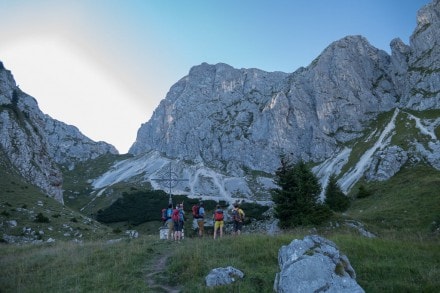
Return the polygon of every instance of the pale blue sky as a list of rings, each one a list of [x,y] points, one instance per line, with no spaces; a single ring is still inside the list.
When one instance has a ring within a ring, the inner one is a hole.
[[[376,47],[389,52],[389,42],[399,36],[406,44],[416,25],[416,12],[424,5],[432,1],[426,0],[226,0],[219,1],[201,0],[125,0],[0,0],[0,60],[11,71],[22,90],[35,97],[44,112],[59,120],[76,126],[85,134],[95,140],[104,140],[116,146],[121,153],[125,153],[134,141],[141,123],[147,122],[154,110],[172,85],[188,73],[191,67],[206,62],[212,64],[223,62],[237,68],[257,68],[268,71],[293,72],[301,66],[306,66],[332,42],[349,35],[363,35]]]

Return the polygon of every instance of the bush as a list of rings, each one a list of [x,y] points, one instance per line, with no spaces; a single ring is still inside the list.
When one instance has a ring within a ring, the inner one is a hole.
[[[115,228],[114,230],[113,228],[113,233],[118,234],[122,233],[122,230],[119,228]]]
[[[49,218],[48,218],[45,216],[40,212],[41,213],[38,213],[36,217],[35,222],[40,223],[48,223],[50,222]]]
[[[372,192],[365,187],[364,185],[360,185],[358,189],[357,199],[358,198],[364,198],[368,197],[372,195]]]

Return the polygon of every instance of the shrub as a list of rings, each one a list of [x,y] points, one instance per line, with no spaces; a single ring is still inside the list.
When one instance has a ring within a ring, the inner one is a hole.
[[[357,199],[358,198],[364,198],[368,197],[372,195],[372,192],[365,187],[364,185],[360,185],[358,189]]]
[[[41,213],[38,213],[36,217],[35,222],[40,223],[48,223],[50,222],[49,218],[48,218],[45,216],[40,212]]]

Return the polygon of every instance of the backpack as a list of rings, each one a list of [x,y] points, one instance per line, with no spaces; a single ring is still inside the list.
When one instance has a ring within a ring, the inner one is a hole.
[[[173,209],[172,208],[168,208],[166,213],[167,213],[166,217],[168,218],[166,219],[170,219],[172,215]]]
[[[194,205],[192,208],[193,219],[194,217],[195,219],[199,218],[199,207],[198,205]]]
[[[244,213],[241,211],[240,213],[240,209],[233,209],[232,212],[232,218],[234,221],[241,222],[244,220]]]
[[[163,222],[167,221],[167,209],[165,208],[164,207],[161,211],[161,218]]]
[[[215,211],[214,218],[215,221],[223,221],[224,217],[223,212],[224,211],[219,209]]]
[[[174,222],[178,222],[179,220],[179,208],[178,210],[177,208],[173,210],[172,215],[171,217]]]
[[[163,222],[165,222],[169,219],[171,218],[172,213],[172,209],[168,208],[164,208],[163,210],[162,208],[161,214],[161,218]]]

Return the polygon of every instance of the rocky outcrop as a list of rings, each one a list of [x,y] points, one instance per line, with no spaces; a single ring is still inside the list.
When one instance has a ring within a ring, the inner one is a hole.
[[[408,158],[407,152],[398,146],[391,146],[379,151],[375,154],[371,163],[368,169],[365,174],[365,178],[370,181],[383,181],[388,179],[398,172],[405,163],[407,162]]]
[[[83,135],[75,126],[69,125],[51,118],[47,115],[45,115],[45,126],[44,130],[47,137],[48,145],[51,156],[55,161],[56,163],[66,165],[71,169],[74,168],[76,162],[79,162],[97,158],[97,157],[107,153],[114,154],[119,154],[115,147],[105,142],[96,142]]]
[[[95,143],[80,133],[78,129],[53,119],[41,112],[35,99],[20,90],[16,85],[11,73],[5,69],[0,61],[0,144],[1,152],[24,179],[28,182],[37,186],[50,196],[63,203],[62,186],[63,179],[58,164],[65,164],[72,166],[75,162],[90,159],[106,153],[118,153],[114,147],[105,143]]]
[[[440,7],[440,0],[434,0],[420,9],[417,15],[417,26],[410,38],[410,46],[405,46],[400,39],[393,40],[391,44],[392,52],[393,73],[390,75],[394,77],[401,99],[400,104],[401,107],[415,110],[440,109]]]
[[[302,240],[294,240],[288,245],[280,248],[278,256],[280,271],[276,276],[274,284],[274,291],[281,293],[296,292],[345,292],[349,293],[364,292],[364,290],[357,284],[355,272],[346,256],[342,254],[334,243],[324,238],[317,236],[307,236]]]
[[[205,278],[206,286],[209,287],[213,287],[225,285],[230,284],[244,277],[244,273],[241,271],[233,267],[229,266],[228,267],[222,268],[216,268],[210,271],[210,272]]]

